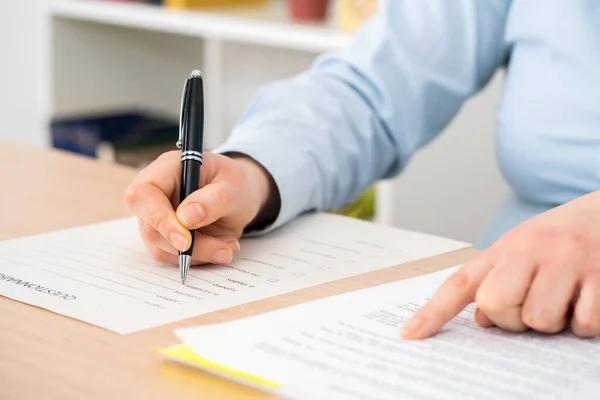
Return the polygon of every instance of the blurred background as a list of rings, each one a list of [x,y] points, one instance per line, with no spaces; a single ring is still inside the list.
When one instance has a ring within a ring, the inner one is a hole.
[[[259,87],[269,81],[291,76],[307,68],[320,53],[345,47],[364,21],[378,9],[376,0],[8,0],[0,1],[0,48],[2,55],[0,66],[0,138],[38,146],[59,148],[108,162],[116,162],[141,168],[163,151],[174,149],[183,81],[192,69],[200,68],[205,75],[207,103],[206,144],[208,151],[223,141]],[[500,100],[503,76],[499,73],[485,91],[468,103],[439,139],[417,155],[402,175],[390,181],[380,182],[349,207],[335,211],[385,224],[473,242],[507,190],[497,168],[494,153],[495,113]]]

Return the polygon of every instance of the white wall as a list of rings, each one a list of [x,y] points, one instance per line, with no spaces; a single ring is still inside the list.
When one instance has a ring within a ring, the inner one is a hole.
[[[0,71],[0,139],[9,139],[42,146],[45,142],[45,137],[41,129],[37,111],[40,103],[37,85],[39,75],[37,67],[39,59],[38,45],[39,21],[37,2],[43,0],[2,0],[0,4],[0,50],[1,54]]]

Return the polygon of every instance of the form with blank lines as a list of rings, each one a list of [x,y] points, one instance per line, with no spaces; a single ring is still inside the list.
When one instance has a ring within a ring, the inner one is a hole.
[[[273,296],[467,247],[467,243],[377,225],[331,214],[308,214],[274,232],[260,237],[242,239],[242,248],[233,263],[225,265],[206,265],[192,267],[185,285],[180,284],[178,266],[158,263],[149,256],[138,233],[135,219],[129,218],[39,235],[0,242],[0,295],[30,304],[122,334],[138,331]]]

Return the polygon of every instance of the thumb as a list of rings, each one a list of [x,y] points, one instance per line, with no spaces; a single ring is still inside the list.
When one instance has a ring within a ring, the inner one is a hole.
[[[211,224],[232,212],[231,206],[234,201],[236,191],[230,182],[225,180],[213,182],[199,189],[186,198],[177,209],[177,216],[179,220],[187,229],[194,230]]]

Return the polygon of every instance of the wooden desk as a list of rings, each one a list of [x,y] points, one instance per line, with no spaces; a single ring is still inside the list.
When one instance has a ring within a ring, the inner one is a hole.
[[[465,249],[445,255],[314,287],[213,313],[159,328],[123,336],[31,306],[0,297],[0,399],[23,399],[65,400],[70,399],[241,399],[265,399],[270,397],[259,392],[164,360],[154,349],[178,342],[171,332],[176,327],[229,320],[347,291],[410,277],[460,264],[475,254],[474,249]],[[3,193],[0,197],[0,240],[128,216],[122,200],[123,191],[137,172],[120,166],[101,164],[92,160],[53,151],[40,150],[0,141],[0,182]]]

